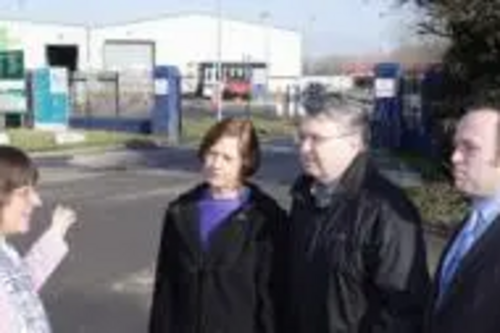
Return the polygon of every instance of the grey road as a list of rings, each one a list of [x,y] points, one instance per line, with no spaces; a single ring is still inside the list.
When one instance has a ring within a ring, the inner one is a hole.
[[[75,207],[79,215],[79,223],[70,233],[71,252],[41,293],[49,310],[55,333],[65,332],[80,333],[130,333],[145,332],[150,297],[153,267],[155,259],[163,211],[170,200],[193,184],[198,180],[196,173],[198,166],[192,149],[168,149],[156,152],[142,160],[144,165],[124,165],[121,160],[115,167],[107,163],[88,165],[66,165],[66,159],[43,161],[41,190],[45,203],[36,216],[33,235],[17,241],[23,249],[46,225],[50,210],[56,202],[64,202]],[[280,200],[284,206],[288,205],[287,185],[296,173],[297,167],[294,157],[286,147],[275,146],[264,156],[264,168],[256,179]],[[431,263],[434,262],[443,241],[429,237]]]

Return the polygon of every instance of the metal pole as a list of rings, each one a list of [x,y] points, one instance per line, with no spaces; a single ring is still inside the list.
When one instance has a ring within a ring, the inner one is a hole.
[[[312,55],[311,51],[312,47],[312,42],[313,26],[316,20],[315,15],[310,15],[307,20],[303,27],[302,36],[302,49],[303,55],[302,55],[306,65],[306,69],[307,73],[302,74],[311,74],[312,64]]]
[[[244,55],[243,58],[243,67],[244,77],[247,78],[247,77],[251,77],[252,68],[250,62],[250,58],[248,55]],[[250,78],[250,91],[249,89],[248,97],[246,102],[246,106],[245,110],[247,119],[250,119],[250,115],[252,98],[252,83]]]
[[[270,13],[266,11],[261,13],[261,22],[263,30],[264,39],[263,44],[263,54],[264,62],[266,67],[265,82],[266,96],[269,91],[269,82],[271,70],[270,53],[270,32],[271,27],[269,26],[269,22],[267,22],[270,17]]]
[[[221,0],[216,0],[217,12],[217,55],[216,78],[217,82],[216,87],[216,97],[217,119],[218,121],[222,120],[222,11]]]
[[[91,67],[91,32],[90,27],[86,27],[85,29],[86,33],[86,60],[85,69],[87,72],[90,71]]]

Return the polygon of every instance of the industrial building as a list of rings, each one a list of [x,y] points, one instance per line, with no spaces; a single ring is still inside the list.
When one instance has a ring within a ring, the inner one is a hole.
[[[222,79],[235,78],[250,80],[255,84],[262,85],[272,90],[297,80],[302,75],[302,63],[301,36],[298,32],[256,23],[251,23],[203,14],[193,13],[162,16],[157,18],[99,27],[0,20],[0,50],[23,50],[25,69],[31,69],[49,66],[62,66],[76,72],[138,70],[148,70],[158,65],[173,65],[178,67],[183,77],[183,91],[205,93],[219,78],[218,73],[222,74]]]

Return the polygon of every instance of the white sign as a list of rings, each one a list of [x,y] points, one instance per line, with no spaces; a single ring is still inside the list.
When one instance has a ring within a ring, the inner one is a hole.
[[[85,134],[77,132],[65,131],[60,131],[62,132],[58,132],[54,133],[54,136],[56,144],[61,145],[70,144],[74,144],[84,142],[86,141],[86,137]]]
[[[64,68],[50,68],[50,77],[49,75],[50,83],[50,93],[53,94],[63,94],[67,95],[68,93],[68,79],[67,70]]]
[[[0,132],[0,144],[3,145],[10,145],[11,143],[10,138],[8,134],[4,132]]]
[[[8,90],[25,90],[26,86],[26,85],[24,80],[16,80],[13,79],[9,80],[0,80],[0,89],[1,91]]]
[[[26,112],[27,108],[27,99],[23,92],[10,92],[0,91],[0,111],[19,112]]]
[[[168,81],[165,79],[156,79],[154,80],[154,84],[155,94],[158,95],[167,95],[168,93]]]
[[[267,79],[267,70],[265,69],[254,69],[252,75],[252,83],[255,85],[263,85],[266,83]]]
[[[380,98],[392,98],[396,96],[396,80],[394,79],[382,78],[377,78],[375,81],[375,97]]]

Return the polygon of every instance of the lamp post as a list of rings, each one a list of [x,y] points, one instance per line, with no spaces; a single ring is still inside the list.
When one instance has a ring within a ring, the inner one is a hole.
[[[312,54],[313,40],[312,36],[314,31],[313,27],[316,20],[316,16],[312,15],[307,19],[306,25],[305,23],[302,34],[303,42],[302,40],[303,50],[303,58],[306,63],[306,68],[308,73],[302,73],[305,74],[311,74],[312,64]]]
[[[265,84],[266,92],[270,91],[269,90],[269,79],[271,71],[270,52],[270,28],[267,22],[271,16],[268,11],[264,11],[260,13],[260,18],[263,30],[263,57],[266,68],[265,73]]]
[[[217,20],[217,35],[216,39],[217,49],[216,72],[216,87],[215,91],[216,95],[215,97],[216,105],[216,114],[218,122],[222,119],[222,66],[222,7],[221,0],[216,0]]]

